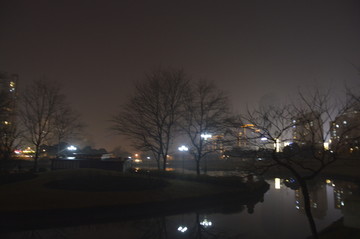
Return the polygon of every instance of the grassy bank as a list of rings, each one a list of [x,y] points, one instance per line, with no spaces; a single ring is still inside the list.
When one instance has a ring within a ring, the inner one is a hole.
[[[23,181],[0,185],[0,221],[1,219],[0,231],[50,227],[54,225],[73,225],[94,222],[152,216],[159,214],[170,214],[185,210],[191,210],[213,205],[222,205],[235,200],[240,204],[249,201],[254,204],[258,202],[268,188],[267,184],[258,182],[257,184],[244,184],[239,180],[237,184],[231,179],[232,185],[162,177],[152,177],[148,175],[138,175],[91,169],[79,169],[40,173],[37,177]]]
[[[1,185],[0,190],[0,207],[0,212],[9,211],[38,210],[66,208],[81,208],[99,206],[137,204],[152,201],[164,201],[176,198],[196,197],[204,195],[216,194],[223,192],[232,191],[236,188],[183,180],[170,179],[153,181],[156,179],[151,179],[146,176],[139,176],[124,174],[116,172],[91,169],[82,169],[78,170],[68,170],[40,173],[38,177],[23,181]],[[152,180],[153,186],[144,186],[144,184],[148,184]],[[155,187],[159,184],[163,185],[160,187]]]

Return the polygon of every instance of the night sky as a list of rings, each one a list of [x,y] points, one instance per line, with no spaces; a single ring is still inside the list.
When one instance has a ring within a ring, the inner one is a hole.
[[[125,102],[131,94],[133,82],[141,80],[145,73],[159,67],[168,67],[183,68],[187,74],[194,79],[205,78],[216,82],[220,88],[229,93],[233,110],[240,113],[246,104],[258,103],[262,99],[275,100],[290,95],[300,88],[329,86],[339,91],[345,83],[352,87],[360,85],[360,77],[353,65],[360,66],[360,0],[290,1],[257,1],[253,0],[245,1],[143,1],[127,0],[109,1],[103,0],[63,1],[22,1],[10,0],[0,2],[0,71],[19,74],[20,80],[19,85],[20,89],[30,81],[42,77],[61,82],[65,92],[74,109],[81,113],[83,120],[87,126],[87,135],[94,147],[111,150],[116,146],[125,146],[129,144],[116,137],[109,129],[111,116],[117,113],[121,104]]]

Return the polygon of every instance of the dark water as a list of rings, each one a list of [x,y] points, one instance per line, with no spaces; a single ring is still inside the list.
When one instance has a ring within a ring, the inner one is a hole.
[[[164,216],[140,220],[126,221],[103,224],[96,224],[62,228],[16,232],[0,234],[0,238],[85,238],[89,239],[96,238],[201,238],[305,238],[310,235],[308,223],[302,207],[303,203],[300,192],[291,180],[279,179],[268,180],[270,188],[263,197],[246,205],[232,204],[175,215]],[[342,211],[346,206],[343,198],[357,192],[358,185],[348,182],[324,179],[310,185],[313,212],[319,231],[343,216]]]

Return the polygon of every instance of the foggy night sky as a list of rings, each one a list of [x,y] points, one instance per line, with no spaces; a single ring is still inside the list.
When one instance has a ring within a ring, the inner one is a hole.
[[[80,113],[87,127],[88,136],[97,148],[104,147],[110,151],[116,146],[127,146],[123,141],[108,130],[111,117],[119,111],[119,107],[131,94],[133,82],[143,79],[144,73],[159,67],[168,67],[183,68],[187,74],[194,79],[204,78],[217,82],[218,87],[229,93],[234,111],[239,112],[248,103],[258,103],[264,95],[277,94],[275,98],[290,95],[300,87],[329,86],[339,90],[345,83],[351,87],[360,85],[360,77],[352,64],[360,66],[360,0],[288,1],[239,1],[133,1],[129,0],[109,1],[104,0],[80,1],[24,1],[13,0],[0,2],[0,71],[19,74],[19,88],[23,87],[30,81],[44,76],[49,79],[61,82],[65,92],[74,109]]]

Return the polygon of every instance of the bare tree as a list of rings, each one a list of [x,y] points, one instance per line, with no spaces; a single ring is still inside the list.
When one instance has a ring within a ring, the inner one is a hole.
[[[183,71],[181,70],[167,69],[169,70],[158,70],[146,75],[144,81],[140,82],[135,85],[135,93],[123,107],[120,113],[113,118],[114,125],[113,129],[120,134],[127,136],[132,142],[135,148],[145,152],[150,150],[157,162],[159,170],[161,167],[160,163],[162,162],[162,168],[166,170],[166,164],[170,146],[175,135],[176,126],[183,101],[184,92],[188,89],[188,81]]]
[[[254,110],[250,110],[242,117],[244,122],[254,125],[252,132],[248,137],[248,140],[258,145],[259,148],[271,149],[271,161],[260,161],[252,165],[252,169],[262,173],[272,167],[276,166],[280,166],[288,170],[295,177],[301,188],[305,204],[305,210],[314,238],[318,238],[316,226],[312,216],[308,186],[308,181],[313,179],[318,175],[327,167],[335,162],[339,157],[339,150],[343,148],[348,133],[359,128],[359,124],[353,121],[351,127],[348,127],[335,137],[339,140],[332,144],[331,150],[326,149],[324,145],[334,131],[333,124],[352,108],[347,103],[340,105],[334,104],[329,91],[324,93],[318,90],[307,95],[300,93],[296,103],[292,103],[281,105],[273,105],[265,107],[260,107]],[[294,143],[285,147],[282,153],[279,146],[290,142]]]
[[[200,162],[210,153],[217,149],[214,145],[214,138],[223,138],[226,129],[225,124],[229,116],[229,104],[227,96],[221,91],[211,82],[202,80],[197,82],[188,92],[184,104],[184,110],[181,125],[182,130],[189,139],[191,146],[190,152],[193,156],[196,162],[196,171],[199,176],[200,173]]]
[[[52,133],[56,139],[58,146],[58,152],[57,152],[59,155],[60,147],[60,143],[75,137],[80,134],[84,127],[84,123],[83,125],[80,120],[80,115],[70,108],[71,107],[67,104],[62,104],[56,112],[55,115],[53,133]]]
[[[34,170],[38,171],[38,160],[40,153],[40,146],[45,143],[52,137],[54,136],[56,117],[59,112],[64,106],[64,97],[61,93],[60,87],[56,84],[42,80],[36,80],[26,87],[26,88],[21,96],[21,104],[20,115],[24,129],[24,137],[28,142],[33,144],[35,148],[34,165]]]

